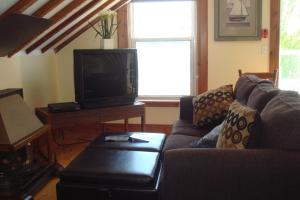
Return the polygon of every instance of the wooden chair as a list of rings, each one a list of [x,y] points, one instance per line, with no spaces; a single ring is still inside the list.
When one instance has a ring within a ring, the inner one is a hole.
[[[265,79],[271,80],[273,82],[275,86],[278,86],[278,70],[276,69],[272,72],[250,72],[242,73],[242,70],[240,69],[238,70],[239,76],[240,78],[243,75],[254,75],[260,78]]]

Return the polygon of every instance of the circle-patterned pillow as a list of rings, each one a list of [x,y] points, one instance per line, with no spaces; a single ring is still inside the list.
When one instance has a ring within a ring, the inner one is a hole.
[[[214,126],[222,122],[222,121],[226,115],[227,112],[230,105],[233,101],[233,90],[232,85],[226,85],[216,89],[205,92],[193,98],[193,124],[197,127],[210,126]]]
[[[259,115],[257,111],[249,107],[241,105],[238,101],[234,101],[230,106],[227,114],[224,121],[223,126],[219,135],[216,147],[219,148],[241,149],[245,149],[248,145],[250,135],[257,135],[258,130],[259,132],[258,126],[260,118],[257,116]]]

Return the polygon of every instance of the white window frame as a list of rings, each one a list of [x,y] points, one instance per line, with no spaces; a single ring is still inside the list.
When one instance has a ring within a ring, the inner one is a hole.
[[[190,95],[195,95],[197,89],[196,85],[197,81],[197,77],[196,73],[197,73],[196,53],[197,21],[197,6],[195,1],[194,3],[192,19],[193,19],[192,25],[193,23],[193,28],[192,33],[194,34],[190,37],[179,37],[157,38],[137,38],[134,36],[134,32],[133,28],[134,20],[132,16],[133,14],[134,8],[133,4],[136,2],[132,2],[130,6],[130,24],[131,22],[130,30],[131,40],[130,44],[132,48],[136,48],[136,43],[139,42],[147,42],[151,41],[155,42],[162,41],[190,41],[191,46],[190,53],[191,51],[190,58]],[[138,99],[141,100],[177,100],[183,95],[161,95],[157,96],[151,95],[144,95],[140,96],[139,94]],[[183,0],[181,1],[185,1],[187,0]],[[181,0],[176,0],[179,1]]]

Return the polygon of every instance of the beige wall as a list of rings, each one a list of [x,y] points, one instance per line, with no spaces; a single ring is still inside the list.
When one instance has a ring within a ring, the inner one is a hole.
[[[26,55],[20,54],[9,58],[4,57],[0,58],[0,89],[11,88],[23,88],[25,102],[26,101],[32,108],[40,106],[44,106],[51,102],[56,102],[56,79],[55,70],[54,55]]]
[[[76,49],[95,49],[100,47],[100,45],[99,38],[95,38],[95,34],[93,30],[91,29],[87,31],[56,54],[56,65],[57,77],[58,101],[64,102],[67,101],[74,101],[75,99],[74,89],[73,68],[73,50]]]
[[[55,55],[21,55],[10,58],[0,58],[0,89],[11,87],[24,87],[25,99],[32,107],[43,106],[50,102],[55,102],[74,101],[73,64],[73,49],[98,48],[100,44],[98,38],[95,39],[93,30],[89,30],[71,43]],[[260,41],[220,42],[215,42],[213,37],[214,33],[214,23],[213,14],[214,6],[212,0],[208,0],[208,10],[209,22],[208,33],[209,37],[208,46],[208,85],[210,89],[225,84],[236,82],[238,75],[237,71],[240,67],[244,71],[268,71],[268,55],[262,55],[261,50],[263,45],[268,46],[269,40],[264,38]],[[178,118],[179,112],[179,108],[146,108],[146,123],[151,124],[170,124]],[[270,0],[263,0],[263,9],[262,26],[269,29],[269,16]],[[139,120],[135,119],[130,122],[139,123]]]
[[[20,69],[20,61],[19,57],[15,57],[11,58],[1,57],[0,60],[0,89],[11,88],[17,88],[22,87],[22,83]]]
[[[56,102],[56,74],[55,70],[56,70],[54,59],[54,54],[45,55],[20,55],[20,71],[22,79],[22,84],[24,91],[24,98],[27,103],[33,107],[41,107],[45,106],[49,103]]]

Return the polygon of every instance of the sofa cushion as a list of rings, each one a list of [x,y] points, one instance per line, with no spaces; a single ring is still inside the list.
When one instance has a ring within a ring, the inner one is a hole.
[[[159,172],[159,152],[132,151],[112,149],[87,148],[77,156],[60,174],[60,178],[62,182],[75,183],[78,185],[83,184],[87,185],[96,184],[100,186],[107,185],[118,187],[127,187],[152,188],[155,186],[157,177]]]
[[[193,98],[193,123],[196,127],[200,127],[209,126],[213,127],[221,123],[226,115],[227,112],[230,105],[233,101],[233,92],[232,85],[226,85],[216,89],[205,92]]]
[[[218,138],[216,147],[219,148],[242,149],[244,149],[249,146],[254,147],[253,141],[249,140],[250,136],[254,137],[256,143],[259,138],[255,138],[260,132],[259,126],[260,120],[259,115],[257,111],[249,107],[241,105],[238,101],[234,101],[231,105],[224,121],[222,124],[221,132]],[[250,145],[247,143],[250,142]]]
[[[215,148],[216,146],[217,141],[223,125],[223,123],[214,128],[207,134],[201,138],[192,142],[190,145],[190,147],[195,148]]]
[[[245,105],[246,105],[247,102],[250,94],[254,88],[258,83],[266,82],[267,83],[272,83],[271,81],[267,80],[261,79],[253,75],[244,75],[240,77],[236,83],[234,90],[234,99]]]
[[[210,132],[211,128],[207,127],[200,128],[196,128],[191,122],[184,120],[178,120],[174,122],[172,127],[172,131],[171,133],[176,135],[177,134],[183,135],[194,136],[198,137],[203,136],[208,133]]]
[[[275,96],[279,93],[279,89],[274,87],[275,86],[271,83],[263,82],[265,83],[260,83],[256,85],[256,86],[252,91],[249,97],[247,102],[247,106],[248,106],[255,109],[260,113],[268,102]]]
[[[180,115],[179,113],[180,120],[186,120],[190,122],[191,124],[193,121],[193,100],[194,96],[182,96],[180,99]]]
[[[261,114],[262,124],[262,129],[261,148],[269,148],[291,150],[300,150],[300,98],[298,93],[290,91],[280,91],[279,94],[269,101],[270,102],[266,105]]]
[[[199,139],[200,137],[191,136],[181,135],[171,135],[169,136],[168,136],[164,146],[163,151],[175,149],[184,148],[190,148],[190,144],[194,141]]]

